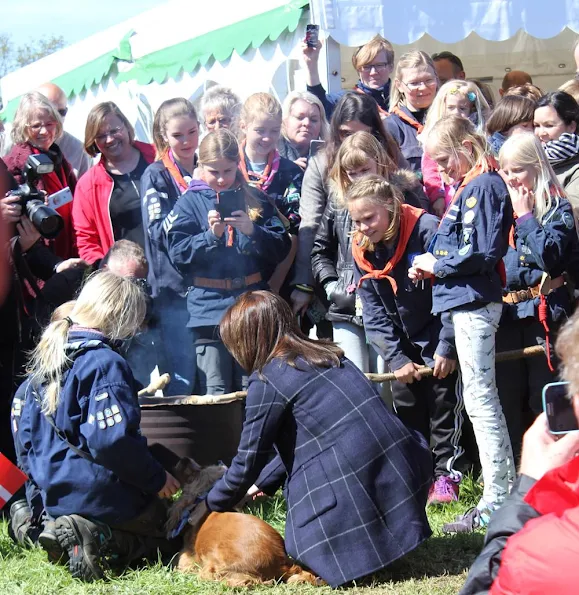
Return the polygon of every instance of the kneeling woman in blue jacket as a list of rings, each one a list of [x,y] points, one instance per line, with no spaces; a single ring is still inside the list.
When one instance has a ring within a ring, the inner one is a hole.
[[[219,328],[226,346],[245,370],[250,373],[245,419],[238,452],[227,472],[208,494],[205,504],[211,511],[221,512],[231,510],[254,483],[267,493],[272,493],[285,480],[284,494],[287,504],[285,543],[288,554],[335,587],[383,568],[415,548],[431,534],[425,512],[426,499],[432,476],[432,459],[424,437],[406,428],[389,410],[375,388],[358,368],[343,356],[343,351],[332,342],[311,340],[302,334],[288,305],[277,295],[261,290],[242,295],[225,315]],[[273,448],[280,456],[263,472]]]
[[[187,297],[189,316],[188,327],[194,330],[197,355],[197,394],[222,394],[240,389],[245,382],[241,371],[224,347],[218,335],[218,326],[225,312],[235,301],[237,297],[249,289],[266,289],[275,269],[289,254],[291,243],[274,205],[266,194],[247,185],[238,169],[240,156],[237,140],[228,129],[220,129],[207,135],[201,143],[199,150],[200,180],[192,181],[187,192],[181,196],[164,222],[165,239],[169,256],[175,267],[180,270],[189,286]],[[219,213],[221,192],[238,189],[243,190],[245,209],[233,211],[232,216],[222,219]]]
[[[94,275],[85,285],[68,317],[51,323],[44,332],[29,364],[29,376],[14,398],[12,417],[13,436],[19,465],[29,478],[26,488],[29,510],[15,504],[11,508],[13,528],[18,516],[30,516],[29,523],[43,526],[38,540],[53,560],[67,560],[72,576],[88,581],[102,577],[106,551],[122,563],[149,556],[156,557],[157,548],[175,551],[164,538],[165,508],[156,495],[168,498],[178,490],[179,484],[149,453],[146,439],[140,434],[140,410],[137,397],[137,386],[127,362],[117,351],[122,341],[132,336],[143,322],[146,312],[146,298],[141,288],[130,279],[105,271]]]

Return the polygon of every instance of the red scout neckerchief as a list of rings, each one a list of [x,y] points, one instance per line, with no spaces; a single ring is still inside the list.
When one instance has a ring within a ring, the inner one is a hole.
[[[405,122],[410,125],[416,129],[418,134],[422,133],[424,126],[415,119],[409,116],[397,106],[395,106],[391,109],[391,113],[396,115]]]
[[[382,118],[385,118],[390,115],[388,111],[384,110],[381,106],[377,104],[378,109],[380,114],[381,114]],[[362,89],[357,86],[356,86],[352,89],[356,92],[363,95],[368,95]]]
[[[173,153],[171,149],[167,149],[162,156],[162,162],[171,175],[178,186],[182,194],[188,189],[188,184],[183,177],[175,161]]]
[[[240,157],[239,168],[244,178],[249,185],[257,188],[266,193],[274,178],[279,169],[280,161],[280,156],[279,151],[275,149],[269,153],[266,166],[262,174],[249,170],[247,166],[245,151],[246,142],[244,139],[240,145]]]
[[[387,262],[383,269],[379,270],[375,269],[365,256],[365,250],[359,245],[357,241],[352,242],[352,250],[354,259],[358,266],[368,274],[362,276],[358,284],[358,288],[365,279],[377,279],[375,280],[387,279],[390,283],[395,295],[397,292],[397,284],[393,277],[389,276],[392,271],[402,258],[405,252],[410,237],[419,219],[427,211],[407,204],[402,204],[400,214],[400,225],[398,241],[394,254],[391,259]]]

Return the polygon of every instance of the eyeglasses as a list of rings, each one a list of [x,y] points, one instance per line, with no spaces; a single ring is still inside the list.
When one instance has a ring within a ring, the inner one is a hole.
[[[382,62],[380,63],[368,64],[361,67],[361,70],[366,73],[370,73],[373,68],[376,72],[385,70],[389,65],[388,63]]]
[[[42,122],[35,122],[31,124],[28,125],[28,128],[32,131],[36,133],[40,132],[41,129],[44,128],[47,130],[50,130],[56,127],[56,122],[52,120],[48,120],[50,121]]]
[[[123,131],[123,127],[116,127],[111,129],[105,133],[99,134],[95,136],[95,141],[98,142],[102,142],[106,141],[109,136],[116,137],[120,135]]]
[[[403,81],[401,82],[410,90],[417,90],[423,87],[429,87],[434,86],[438,83],[436,79],[431,78],[423,81],[411,82],[407,83]]]
[[[68,108],[61,108],[63,109],[58,109],[57,111],[62,118],[65,118],[68,112]]]

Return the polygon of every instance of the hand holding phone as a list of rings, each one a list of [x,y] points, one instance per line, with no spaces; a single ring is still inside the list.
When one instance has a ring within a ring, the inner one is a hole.
[[[222,220],[232,217],[232,213],[236,211],[245,211],[245,196],[243,188],[238,188],[234,190],[227,190],[217,193],[217,203],[216,208],[220,215]]]
[[[307,46],[313,48],[317,46],[319,38],[319,26],[314,24],[307,24],[306,27],[305,41]]]
[[[554,434],[565,434],[571,432],[579,431],[579,425],[575,413],[572,400],[568,394],[569,382],[554,382],[544,386],[542,395],[543,399],[543,408],[546,413],[549,431]]]
[[[308,155],[308,159],[312,158],[320,149],[324,147],[325,143],[325,141],[321,140],[311,140],[310,142],[310,146]]]

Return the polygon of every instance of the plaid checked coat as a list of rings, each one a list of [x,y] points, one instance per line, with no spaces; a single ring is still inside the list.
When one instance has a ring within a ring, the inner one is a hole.
[[[211,511],[228,511],[245,495],[271,457],[271,449],[275,447],[288,473],[284,493],[288,508],[285,539],[287,553],[335,587],[383,568],[413,549],[431,535],[425,512],[427,494],[432,478],[432,463],[430,451],[422,436],[406,428],[388,409],[373,386],[351,362],[344,357],[341,367],[315,368],[301,361],[297,370],[277,358],[264,367],[261,377],[255,372],[250,378],[246,404],[246,416],[238,452],[227,472],[208,494],[207,503]]]

